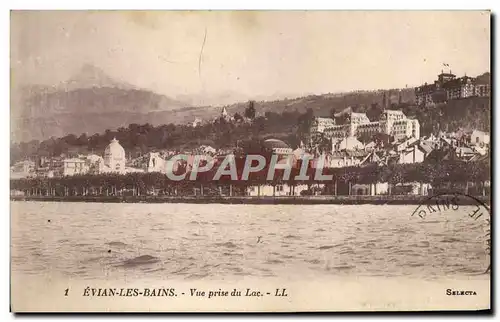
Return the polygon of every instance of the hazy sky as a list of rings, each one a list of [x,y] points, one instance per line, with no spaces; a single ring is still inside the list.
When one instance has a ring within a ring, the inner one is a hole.
[[[68,79],[86,63],[95,65],[114,78],[170,96],[200,94],[213,95],[228,91],[257,96],[281,94],[322,93],[361,89],[393,88],[416,85],[433,81],[445,62],[450,65],[454,74],[475,76],[490,69],[490,17],[488,12],[408,12],[340,12],[336,11],[254,12],[176,12],[154,11],[62,12],[47,11],[43,12],[12,12],[11,17],[11,63],[13,84],[54,84]],[[199,58],[206,31],[206,37],[199,70]]]

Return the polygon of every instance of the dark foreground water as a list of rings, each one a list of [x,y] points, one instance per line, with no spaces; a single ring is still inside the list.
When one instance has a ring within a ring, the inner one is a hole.
[[[430,215],[424,219],[411,215],[416,206],[269,205],[123,204],[26,202],[11,202],[11,265],[13,273],[38,275],[55,274],[82,279],[118,279],[138,277],[153,279],[237,279],[244,277],[316,278],[370,276],[404,276],[430,279],[446,277],[452,278],[483,273],[490,263],[486,248],[487,215],[475,220],[467,216],[477,207],[467,206]]]

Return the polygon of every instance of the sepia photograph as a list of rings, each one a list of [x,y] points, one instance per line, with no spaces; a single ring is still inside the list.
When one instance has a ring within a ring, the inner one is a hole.
[[[487,10],[452,11],[158,10],[10,10],[10,310],[15,313],[46,312],[376,312],[491,311],[491,273],[492,127],[491,12]]]

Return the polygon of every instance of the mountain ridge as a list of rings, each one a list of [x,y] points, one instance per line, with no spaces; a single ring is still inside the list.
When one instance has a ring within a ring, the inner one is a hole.
[[[13,101],[11,108],[11,137],[13,141],[20,142],[35,139],[45,139],[55,136],[62,136],[72,133],[83,133],[92,134],[101,132],[107,129],[115,129],[134,123],[149,123],[153,125],[170,124],[183,124],[191,122],[198,118],[208,121],[220,115],[221,110],[224,105],[230,114],[238,113],[243,115],[249,101],[217,106],[193,106],[182,101],[125,83],[117,81],[107,75],[98,67],[84,65],[77,75],[57,86],[36,85],[25,87],[22,99],[18,102]],[[330,93],[267,101],[262,100],[255,103],[258,115],[263,115],[267,112],[279,113],[288,112],[298,112],[302,113],[311,108],[315,116],[329,117],[349,107],[364,109],[373,105],[384,106],[384,96],[386,106],[402,103],[411,104],[415,101],[414,88],[395,89],[364,91],[355,91],[340,93]],[[477,76],[484,81],[489,81],[489,72]]]

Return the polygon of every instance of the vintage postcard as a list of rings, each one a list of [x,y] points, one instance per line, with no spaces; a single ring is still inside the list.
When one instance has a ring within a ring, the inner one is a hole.
[[[491,190],[491,130],[490,11],[11,11],[10,71],[11,75],[10,219],[11,311],[16,312],[350,312],[491,310],[490,220]]]

